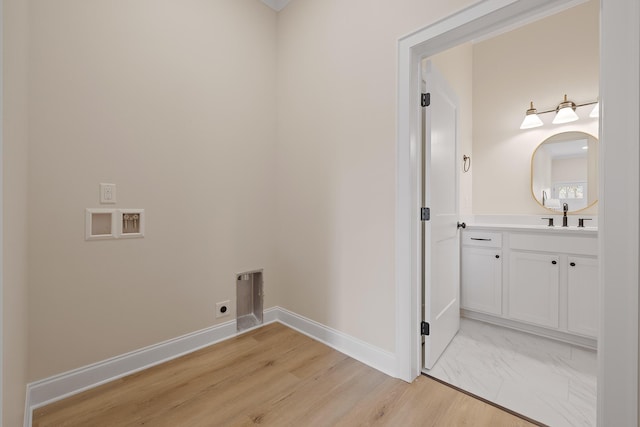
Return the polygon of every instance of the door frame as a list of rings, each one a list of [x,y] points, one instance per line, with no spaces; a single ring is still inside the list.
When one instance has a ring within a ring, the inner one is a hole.
[[[4,283],[3,279],[4,275],[3,269],[4,263],[4,231],[3,227],[4,221],[4,189],[4,169],[3,164],[4,142],[4,45],[4,1],[0,0],[0,427],[3,425],[4,414],[3,407],[5,395],[3,384],[4,384],[4,348],[3,344],[4,340],[4,310],[3,306],[4,302]]]
[[[600,267],[600,338],[598,342],[598,425],[638,425],[638,340],[639,275],[637,265],[640,254],[640,167],[640,130],[637,119],[640,114],[640,68],[638,54],[640,47],[640,6],[636,0],[600,0],[601,13],[600,42],[600,151],[599,251]],[[397,181],[396,214],[396,343],[397,377],[410,382],[420,374],[420,341],[421,261],[422,253],[419,224],[421,160],[420,140],[422,136],[419,124],[420,63],[422,59],[483,35],[517,26],[580,4],[582,0],[484,0],[398,40],[398,128],[396,154]],[[627,191],[606,191],[609,187]]]

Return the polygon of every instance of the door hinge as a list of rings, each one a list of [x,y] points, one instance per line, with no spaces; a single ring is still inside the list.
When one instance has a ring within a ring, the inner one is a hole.
[[[430,219],[430,208],[426,207],[422,207],[421,210],[420,215],[421,221],[429,221]]]
[[[429,336],[430,334],[430,326],[428,322],[422,321],[421,324],[421,335],[424,336]]]
[[[430,105],[430,93],[422,93],[421,96],[421,105],[422,107],[426,107]]]

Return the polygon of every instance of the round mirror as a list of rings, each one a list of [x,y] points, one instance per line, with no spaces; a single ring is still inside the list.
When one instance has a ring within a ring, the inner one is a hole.
[[[531,165],[531,189],[534,199],[542,206],[553,211],[562,212],[564,203],[568,204],[568,212],[574,212],[587,208],[595,204],[598,199],[598,156],[597,137],[581,132],[565,132],[551,136],[540,144],[533,153]]]

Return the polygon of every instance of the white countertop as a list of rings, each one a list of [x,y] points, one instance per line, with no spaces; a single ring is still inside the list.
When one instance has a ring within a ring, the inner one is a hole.
[[[571,226],[567,227],[557,226],[550,227],[545,225],[508,224],[472,223],[467,223],[466,228],[468,230],[495,230],[518,231],[531,231],[549,233],[578,234],[596,235],[598,231],[598,227],[583,227]]]
[[[461,218],[467,224],[467,228],[473,230],[492,230],[515,231],[548,233],[561,234],[572,234],[597,235],[598,231],[598,217],[594,215],[582,215],[570,214],[568,217],[569,227],[561,227],[563,215],[466,215]],[[588,220],[585,227],[577,227],[578,221],[581,217]],[[547,220],[550,216],[554,219],[554,226],[550,228],[547,224]]]

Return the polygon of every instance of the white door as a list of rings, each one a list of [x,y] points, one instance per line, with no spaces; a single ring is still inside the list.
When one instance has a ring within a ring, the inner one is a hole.
[[[424,337],[424,368],[431,369],[459,329],[460,303],[460,262],[459,237],[457,225],[459,217],[458,200],[458,154],[457,127],[458,105],[457,97],[444,78],[433,66],[430,61],[426,61],[424,77],[426,93],[430,93],[430,103],[424,110],[424,125],[423,194],[424,206],[430,208],[430,220],[423,222],[424,261],[423,266],[423,292],[424,320],[429,326],[429,334]]]

